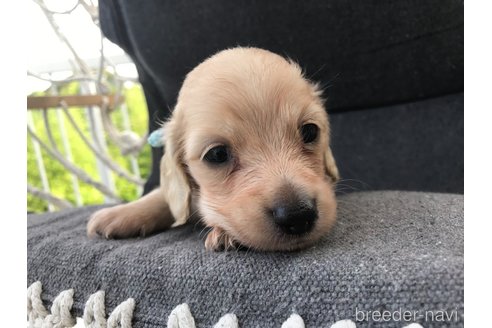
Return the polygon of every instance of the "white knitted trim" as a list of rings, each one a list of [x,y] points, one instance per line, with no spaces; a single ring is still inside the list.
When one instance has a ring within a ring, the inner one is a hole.
[[[42,287],[39,281],[32,284],[27,291],[28,328],[67,328],[74,327],[76,323],[76,319],[70,313],[73,303],[73,297],[74,293],[73,289],[62,291],[54,300],[51,307],[51,314],[47,311],[42,302],[41,295]],[[98,291],[90,296],[84,309],[83,320],[85,327],[90,328],[132,328],[131,323],[135,306],[135,300],[131,298],[121,303],[113,310],[108,319],[106,319],[104,300],[105,300],[105,295],[104,291]],[[174,308],[168,318],[167,328],[196,328],[195,322],[188,305],[184,303]],[[221,317],[213,328],[240,328],[236,315],[230,313]],[[281,328],[306,328],[303,320],[300,315],[294,313],[282,324]],[[329,327],[332,328],[357,328],[356,324],[350,320],[340,320]],[[424,328],[419,324],[413,323],[402,328]]]
[[[297,314],[293,313],[282,325],[281,328],[305,328],[304,322],[302,318]]]
[[[356,326],[354,322],[350,320],[342,320],[338,321],[329,328],[356,328]]]
[[[76,319],[70,313],[73,303],[73,297],[74,293],[73,289],[62,291],[54,300],[51,307],[51,313],[48,313],[42,302],[41,296],[42,288],[41,282],[38,281],[32,284],[27,291],[28,328],[66,328],[73,327],[76,323]],[[104,299],[105,301],[105,295],[103,291],[99,291],[90,296],[84,309],[83,320],[85,327],[90,328],[114,328],[118,327],[125,328],[132,328],[131,324],[135,303],[134,299],[130,298],[117,306],[106,320]]]

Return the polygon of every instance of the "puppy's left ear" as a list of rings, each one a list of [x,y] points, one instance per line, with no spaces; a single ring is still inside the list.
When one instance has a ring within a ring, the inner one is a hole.
[[[324,155],[324,160],[325,172],[331,179],[335,184],[339,179],[339,174],[337,166],[330,147],[328,147],[325,151],[323,157]]]
[[[329,144],[324,152],[323,158],[325,170],[325,174],[329,176],[334,184],[340,179],[339,174],[337,166],[330,147]],[[310,82],[311,87],[313,96],[319,100],[320,106],[324,101],[322,95],[323,92],[319,84],[319,83]],[[326,117],[327,122],[329,117]],[[329,131],[329,126],[328,129]]]

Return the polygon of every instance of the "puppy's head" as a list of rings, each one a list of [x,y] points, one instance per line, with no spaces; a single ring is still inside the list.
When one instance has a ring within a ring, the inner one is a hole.
[[[168,195],[171,210],[177,220],[185,220],[189,214],[191,193],[194,189],[198,196],[198,209],[206,225],[223,231],[236,242],[249,247],[264,250],[287,250],[300,248],[309,245],[325,234],[335,221],[336,207],[333,186],[338,177],[338,171],[329,147],[329,122],[317,88],[304,78],[298,66],[271,52],[252,48],[236,48],[223,51],[205,61],[188,74],[180,92],[177,105],[166,127],[167,141],[162,167],[162,183]]]

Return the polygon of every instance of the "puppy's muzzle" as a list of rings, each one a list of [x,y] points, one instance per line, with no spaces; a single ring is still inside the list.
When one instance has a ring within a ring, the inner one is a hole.
[[[271,212],[274,224],[284,233],[291,235],[301,235],[310,232],[313,228],[318,217],[318,214],[315,201],[310,199],[305,199],[292,202],[280,201],[272,208]]]

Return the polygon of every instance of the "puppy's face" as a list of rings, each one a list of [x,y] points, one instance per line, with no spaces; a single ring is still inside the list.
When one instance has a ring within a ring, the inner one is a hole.
[[[171,135],[175,139],[175,149],[184,165],[189,179],[198,196],[198,209],[206,225],[224,232],[231,239],[245,246],[263,250],[289,250],[308,246],[326,233],[335,221],[336,207],[333,186],[338,174],[329,147],[329,128],[327,115],[320,99],[318,90],[304,78],[298,66],[288,62],[279,56],[263,50],[238,48],[221,52],[201,64],[187,76],[180,93],[177,106],[168,127],[174,131]]]

